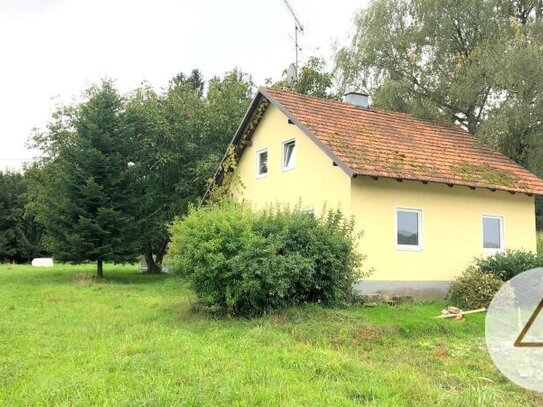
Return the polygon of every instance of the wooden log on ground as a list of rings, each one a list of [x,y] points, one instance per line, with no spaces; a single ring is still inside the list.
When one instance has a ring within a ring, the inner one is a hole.
[[[454,313],[447,314],[443,314],[436,317],[434,318],[438,319],[447,318],[452,318],[460,315],[464,316],[463,315],[478,313],[485,312],[486,310],[486,308],[480,308],[480,309],[465,311],[460,312],[462,313],[452,314]]]

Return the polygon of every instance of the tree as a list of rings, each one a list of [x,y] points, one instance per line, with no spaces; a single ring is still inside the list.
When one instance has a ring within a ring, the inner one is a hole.
[[[445,0],[376,0],[357,16],[356,31],[350,46],[340,49],[335,58],[336,66],[334,71],[340,82],[340,91],[349,88],[365,88],[372,93],[374,105],[393,110],[411,113],[419,117],[456,123],[466,128],[484,142],[491,144],[522,165],[543,177],[543,70],[543,2],[539,0],[466,0],[452,2]]]
[[[333,77],[331,73],[326,71],[326,62],[321,58],[311,56],[306,63],[300,70],[298,79],[293,85],[289,87],[285,79],[275,83],[271,87],[282,89],[287,89],[291,88],[295,92],[312,96],[330,98],[336,97],[331,90],[333,84],[332,79]],[[283,74],[286,75],[286,70]]]
[[[8,261],[17,263],[29,261],[34,257],[43,255],[43,249],[41,246],[41,235],[42,231],[39,225],[37,225],[32,214],[27,211],[26,206],[28,202],[28,187],[24,174],[13,172],[4,172],[0,171],[0,261]]]
[[[192,89],[196,91],[198,96],[201,97],[203,96],[205,82],[202,73],[197,69],[193,69],[189,75],[187,75],[181,72],[172,78],[171,82],[171,86],[175,87],[179,85],[188,85]]]
[[[204,133],[199,141],[199,179],[206,181],[212,177],[226,151],[227,147],[231,141],[249,106],[255,88],[250,76],[238,70],[234,70],[225,74],[222,78],[215,76],[210,81],[205,103],[206,117]]]
[[[135,260],[137,253],[134,222],[130,209],[135,203],[130,192],[130,176],[127,146],[124,139],[122,115],[123,103],[111,81],[103,81],[100,85],[89,88],[85,94],[86,100],[81,103],[57,109],[46,131],[33,135],[34,147],[40,150],[45,158],[35,164],[30,173],[36,193],[33,205],[38,221],[44,225],[46,246],[57,260],[73,262],[94,261],[97,265],[97,277],[103,277],[103,263],[107,261],[118,262],[130,262]]]
[[[130,171],[132,175],[134,200],[133,213],[138,230],[139,244],[146,260],[148,272],[159,272],[169,239],[168,225],[175,216],[185,214],[191,202],[197,202],[203,194],[226,149],[250,102],[253,86],[247,75],[235,70],[223,76],[210,79],[208,91],[205,95],[201,93],[203,78],[198,75],[198,81],[188,80],[185,74],[178,74],[163,93],[157,93],[147,85],[137,90],[129,97],[126,107],[125,124],[126,135],[124,139],[127,145],[131,146],[129,156],[132,164]]]
[[[146,261],[148,272],[156,273],[161,271],[161,266],[169,239],[167,224],[177,215],[184,213],[189,203],[197,199],[198,193],[203,187],[197,187],[205,182],[195,180],[197,137],[201,132],[202,123],[205,119],[203,101],[199,95],[199,88],[195,88],[190,83],[178,81],[172,83],[171,88],[163,94],[156,93],[152,88],[145,86],[135,91],[129,98],[126,105],[125,124],[125,142],[130,148],[129,156],[131,164],[130,170],[132,183],[131,188],[134,204],[131,210],[136,223],[138,243]]]

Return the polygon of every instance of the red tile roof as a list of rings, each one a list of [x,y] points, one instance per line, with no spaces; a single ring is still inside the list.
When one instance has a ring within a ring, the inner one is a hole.
[[[353,175],[358,175],[433,182],[474,187],[543,195],[543,181],[502,154],[477,142],[472,135],[458,126],[425,121],[406,114],[375,108],[364,109],[342,102],[303,95],[287,91],[261,88],[260,92],[306,132],[341,166]]]

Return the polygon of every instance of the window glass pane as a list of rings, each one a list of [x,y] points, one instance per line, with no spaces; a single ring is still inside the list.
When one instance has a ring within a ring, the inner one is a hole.
[[[419,214],[417,212],[397,211],[397,244],[402,245],[408,245],[419,246],[419,241],[418,218]]]
[[[501,249],[501,221],[499,218],[495,218],[483,217],[483,248],[492,249]]]
[[[262,151],[264,152],[259,153],[259,165],[258,172],[260,175],[265,174],[267,174],[268,170],[268,152],[266,151]]]
[[[286,143],[284,146],[284,167],[286,168],[290,168],[295,166],[295,143],[293,140],[292,142]]]

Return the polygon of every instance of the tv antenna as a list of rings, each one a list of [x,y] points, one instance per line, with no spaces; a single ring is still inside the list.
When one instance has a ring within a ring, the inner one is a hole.
[[[294,20],[295,26],[294,40],[295,46],[295,53],[296,57],[294,67],[295,65],[295,74],[297,78],[299,63],[299,51],[302,50],[299,44],[298,39],[298,33],[303,33],[304,29],[302,25],[294,11],[292,6],[288,0],[283,0],[285,5],[292,16]]]

